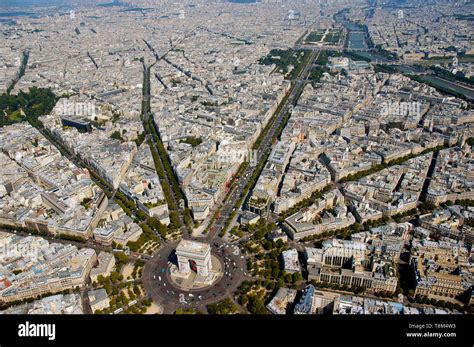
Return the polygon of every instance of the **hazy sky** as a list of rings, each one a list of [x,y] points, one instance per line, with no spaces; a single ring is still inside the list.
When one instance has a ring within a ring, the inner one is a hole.
[[[76,0],[0,0],[0,8],[5,6],[6,7],[25,6],[40,5],[44,6],[45,5],[54,5],[58,6],[63,5],[68,5],[72,3],[80,4],[83,3],[90,2],[92,1]],[[102,1],[94,1],[98,3],[101,2],[111,2],[114,0],[106,0]]]

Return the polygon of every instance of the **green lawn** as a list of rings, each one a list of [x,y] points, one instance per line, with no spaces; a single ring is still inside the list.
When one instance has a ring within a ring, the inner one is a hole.
[[[339,41],[341,37],[341,31],[339,30],[335,30],[337,31],[331,31],[325,36],[324,41],[325,42],[337,44]]]
[[[7,111],[7,115],[6,117],[2,109],[0,120],[0,127],[2,126],[14,124],[26,120],[25,117],[21,116],[20,110],[12,111]]]

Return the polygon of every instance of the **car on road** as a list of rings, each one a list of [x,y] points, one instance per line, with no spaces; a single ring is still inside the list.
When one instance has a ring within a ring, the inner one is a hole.
[[[159,281],[161,281],[161,276],[158,277]]]
[[[154,281],[156,278],[156,276],[154,274],[153,277]]]

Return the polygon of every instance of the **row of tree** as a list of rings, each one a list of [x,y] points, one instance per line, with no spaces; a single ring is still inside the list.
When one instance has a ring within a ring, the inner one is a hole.
[[[339,180],[340,183],[343,183],[358,180],[362,178],[378,172],[389,167],[396,165],[400,165],[409,160],[417,157],[421,156],[430,152],[437,152],[447,147],[443,145],[439,145],[439,146],[432,148],[425,149],[425,150],[418,154],[412,154],[392,160],[376,165],[369,169],[352,174],[349,175]]]

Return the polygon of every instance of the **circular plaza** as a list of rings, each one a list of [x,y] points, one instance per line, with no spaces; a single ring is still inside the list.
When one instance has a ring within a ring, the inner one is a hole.
[[[246,276],[246,261],[237,246],[217,241],[210,244],[189,240],[182,240],[178,242],[167,243],[162,246],[145,265],[142,279],[147,295],[157,304],[162,307],[164,313],[172,313],[178,308],[194,308],[199,310],[209,304],[220,300],[233,292]]]

